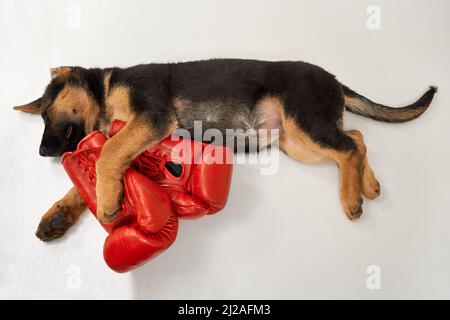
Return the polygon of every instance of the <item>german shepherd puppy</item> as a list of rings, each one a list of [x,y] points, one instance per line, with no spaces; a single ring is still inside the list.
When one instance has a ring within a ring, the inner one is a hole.
[[[432,86],[416,103],[400,108],[387,107],[371,101],[343,85],[331,74],[317,66],[302,62],[274,62],[233,59],[217,59],[213,60],[166,64],[147,64],[127,68],[87,69],[80,67],[59,67],[51,70],[52,79],[41,98],[13,109],[41,115],[46,125],[39,150],[41,156],[61,156],[64,152],[74,150],[81,139],[93,130],[99,130],[106,134],[112,119],[120,119],[127,122],[125,127],[106,142],[97,165],[97,207],[98,219],[104,223],[111,222],[118,214],[123,191],[122,180],[124,172],[138,155],[180,127],[193,131],[194,121],[202,121],[203,129],[215,128],[224,132],[229,129],[257,132],[274,129],[279,130],[278,147],[295,160],[310,163],[335,161],[340,169],[340,198],[344,212],[350,220],[357,219],[362,213],[362,195],[369,199],[379,197],[381,187],[368,163],[362,134],[357,130],[343,131],[343,109],[377,120],[388,122],[402,122],[411,120],[422,114],[430,104],[437,89]],[[77,221],[85,206],[77,190],[73,187],[65,197],[55,203],[42,218],[36,234],[41,240],[48,241],[62,236],[68,228]],[[270,140],[260,144],[260,148],[276,143]]]

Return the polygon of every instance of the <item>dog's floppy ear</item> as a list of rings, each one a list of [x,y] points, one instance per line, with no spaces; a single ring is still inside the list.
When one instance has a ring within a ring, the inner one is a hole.
[[[61,67],[52,68],[50,69],[51,79],[53,80],[55,79],[63,81],[67,80],[67,79],[72,71],[72,69],[71,67],[63,66]]]
[[[13,107],[14,110],[16,110],[28,113],[36,114],[40,114],[42,110],[42,98],[39,98],[29,103],[24,105],[18,106]]]

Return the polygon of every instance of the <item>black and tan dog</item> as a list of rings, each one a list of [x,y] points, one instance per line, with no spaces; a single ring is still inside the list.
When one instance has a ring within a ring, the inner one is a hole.
[[[43,156],[58,156],[67,151],[75,149],[78,142],[89,132],[98,129],[106,133],[112,119],[121,119],[128,122],[121,131],[106,142],[97,165],[97,175],[98,219],[103,222],[112,221],[117,215],[122,195],[122,178],[125,170],[136,156],[178,128],[193,130],[194,121],[202,121],[203,129],[214,128],[224,131],[228,129],[252,130],[257,133],[264,129],[279,129],[278,147],[295,160],[312,163],[334,160],[340,169],[340,197],[344,211],[349,219],[357,219],[362,213],[362,195],[369,199],[375,199],[380,193],[380,186],[369,165],[366,155],[366,148],[361,133],[355,130],[344,131],[342,127],[343,109],[378,120],[388,122],[403,122],[416,118],[424,112],[432,101],[437,88],[431,87],[416,103],[400,108],[392,108],[375,103],[351,90],[337,81],[333,75],[316,66],[301,62],[270,62],[250,60],[218,59],[214,60],[168,64],[147,64],[129,68],[89,69],[78,67],[63,67],[52,69],[52,80],[41,98],[26,105],[14,107],[18,110],[42,115],[45,123],[45,128],[39,152]],[[62,236],[68,228],[76,222],[86,207],[74,187],[43,216],[37,232],[39,238],[47,241]],[[269,140],[261,143],[260,148],[275,143]]]

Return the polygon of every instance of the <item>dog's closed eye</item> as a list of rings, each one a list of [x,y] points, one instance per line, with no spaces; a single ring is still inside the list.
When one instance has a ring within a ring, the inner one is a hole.
[[[72,125],[68,126],[68,127],[65,132],[65,138],[68,139],[71,137],[73,130],[73,126]]]

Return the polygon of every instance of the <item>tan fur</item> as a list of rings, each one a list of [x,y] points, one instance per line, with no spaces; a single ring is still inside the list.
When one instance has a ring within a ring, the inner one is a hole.
[[[72,68],[70,67],[66,67],[62,67],[51,68],[50,70],[51,78],[53,79],[57,79],[61,81],[65,81],[69,76],[72,71]]]
[[[365,154],[365,149],[360,152],[340,152],[334,149],[329,148],[325,148],[315,143],[304,131],[300,130],[292,119],[286,119],[285,124],[285,130],[286,134],[280,139],[280,148],[284,151],[291,157],[297,160],[310,163],[321,162],[325,162],[333,159],[338,165],[340,170],[340,195],[341,201],[344,211],[349,219],[352,220],[359,217],[361,213],[361,201],[362,165]]]
[[[116,119],[120,120],[127,121],[131,118],[132,114],[130,104],[130,95],[129,88],[122,86],[110,88],[107,96],[105,100],[107,117],[110,119]]]
[[[99,108],[95,101],[86,91],[86,88],[66,86],[57,96],[50,111],[55,119],[65,117],[85,119],[85,132],[92,132],[98,118]]]
[[[364,100],[356,97],[346,96],[344,98],[344,105],[351,110],[355,110],[358,112],[369,115],[376,118],[387,118],[398,121],[407,121],[416,117],[423,113],[427,108],[425,105],[417,108],[402,108],[382,109],[374,108],[371,104]]]
[[[111,71],[106,71],[108,72],[105,72],[103,81],[104,89],[104,99],[107,100],[105,99],[109,96],[110,86],[110,81],[112,73]]]
[[[52,240],[62,236],[70,226],[76,223],[86,208],[85,204],[76,188],[72,187],[68,193],[61,199],[54,204],[42,217],[36,234],[44,241]],[[56,228],[53,223],[57,215],[68,224],[63,228]]]
[[[361,193],[371,200],[379,195],[380,186],[367,160],[366,149],[361,133],[355,130],[343,132],[355,141],[357,148],[351,151],[341,151],[321,146],[312,139],[310,135],[301,129],[295,119],[287,116],[284,112],[285,108],[280,97],[274,96],[266,96],[257,102],[255,109],[243,108],[235,127],[242,124],[251,129],[279,129],[279,147],[292,158],[307,163],[316,163],[334,161],[338,164],[340,171],[340,197],[345,213],[351,220],[359,217],[362,212],[361,205],[362,201]],[[124,128],[106,142],[96,166],[97,176],[96,192],[97,196],[97,216],[101,223],[108,223],[114,220],[119,212],[123,193],[123,175],[134,159],[141,153],[162,138],[151,126],[152,121],[159,120],[142,118],[133,113],[130,89],[127,85],[110,86],[111,71],[105,71],[103,81],[106,118],[99,128],[106,136],[112,118],[127,122]],[[85,123],[85,133],[93,132],[99,118],[100,108],[84,88],[66,85],[58,95],[48,112],[57,121],[66,117],[83,119]],[[74,224],[85,209],[85,205],[76,189],[72,188],[66,196],[54,204],[42,218],[38,232],[44,233],[44,239],[50,240],[62,235],[68,229],[60,228],[43,230],[46,224],[62,217],[68,226]],[[394,111],[381,108],[376,109],[363,99],[345,96],[345,107],[375,116],[385,116],[391,114],[401,120],[406,120],[424,111],[427,107]],[[69,66],[51,69],[52,78],[57,82],[67,80],[73,70]],[[186,99],[176,98],[172,101],[176,111],[189,113],[192,102]],[[196,118],[209,120],[211,123],[220,122],[220,118],[209,112],[208,108],[215,107],[216,102],[200,104],[204,109],[205,117],[197,116]],[[42,106],[39,99],[23,106],[15,107],[15,109],[36,114],[41,112]],[[171,134],[178,126],[177,119],[174,115],[166,135]],[[269,136],[266,141],[258,141],[260,146],[264,147],[274,142],[274,137]],[[335,125],[342,130],[343,123],[341,117]]]
[[[16,106],[13,107],[14,110],[20,111],[33,114],[41,114],[42,110],[42,99],[40,98],[24,105]]]
[[[317,163],[329,161],[331,159],[313,150],[315,145],[307,135],[302,131],[298,127],[292,119],[288,119],[285,117],[283,104],[280,98],[275,96],[266,96],[258,102],[258,107],[266,110],[275,110],[280,115],[281,127],[279,147],[291,157],[299,161],[307,163]],[[273,114],[273,111],[270,111],[269,114]]]
[[[345,212],[349,219],[353,220],[357,218],[361,215],[362,193],[367,197],[372,199],[379,195],[379,184],[374,175],[368,163],[366,155],[366,148],[361,133],[357,131],[347,131],[345,133],[354,139],[357,146],[357,151],[340,151],[330,148],[325,148],[314,142],[308,134],[299,128],[294,119],[285,116],[284,112],[284,108],[280,99],[276,97],[269,97],[264,100],[264,104],[270,104],[270,107],[277,109],[281,116],[282,127],[283,129],[280,135],[279,148],[294,159],[302,162],[311,163],[320,163],[333,160],[338,164],[340,171],[340,197]]]
[[[376,198],[380,195],[380,185],[374,174],[374,173],[369,164],[367,156],[365,151],[364,151],[364,155],[365,154],[362,166],[362,192],[365,197],[372,200]],[[356,130],[353,130],[345,132],[350,136],[351,136],[358,146],[360,150],[366,150],[366,147],[364,143],[362,134]]]
[[[72,187],[66,195],[60,200],[55,203],[52,207],[58,207],[63,212],[70,222],[75,223],[86,207],[86,206],[80,195],[78,191],[75,187]],[[45,217],[47,218],[54,213],[48,212],[48,213],[42,217]]]
[[[134,159],[141,153],[150,147],[152,144],[157,142],[157,138],[147,120],[136,118],[132,118],[120,131],[106,142],[96,166],[97,176],[96,195],[97,193],[97,216],[100,222],[104,223],[108,223],[114,220],[120,212],[120,204],[123,193],[123,189],[122,182],[124,173]],[[175,120],[166,135],[171,134],[176,127]]]
[[[131,110],[129,89],[124,86],[109,88],[109,79],[108,74],[104,81],[108,84],[105,93],[106,114],[108,119],[119,119],[127,122],[124,128],[105,143],[99,160],[97,164],[97,217],[102,222],[111,222],[119,213],[123,190],[122,179],[124,173],[134,159],[156,141],[156,136],[147,120],[135,117]],[[51,110],[55,119],[69,114],[73,117],[83,116],[86,123],[86,132],[91,132],[98,118],[99,108],[83,88],[71,87],[66,86],[58,95]],[[170,134],[178,126],[175,117],[166,135]],[[105,134],[109,123],[103,123],[101,129]]]

